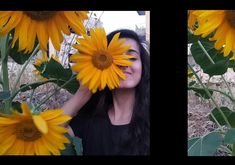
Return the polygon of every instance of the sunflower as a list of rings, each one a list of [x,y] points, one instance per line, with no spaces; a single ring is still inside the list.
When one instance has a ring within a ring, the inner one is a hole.
[[[191,30],[195,30],[195,27],[194,26],[196,21],[196,17],[193,13],[193,10],[189,10],[188,15],[188,26]]]
[[[194,32],[195,35],[202,35],[202,37],[205,37],[214,32],[213,37],[212,35],[211,41],[215,41],[215,48],[218,50],[222,48],[224,48],[222,50],[224,54],[224,56],[227,56],[231,51],[235,52],[235,10],[201,10],[197,11],[193,11],[193,14],[198,18],[196,18],[198,22],[198,27]]]
[[[79,35],[86,32],[85,28],[83,24],[83,21],[88,18],[87,13],[89,12],[83,11],[0,11],[0,34],[1,36],[5,35],[14,29],[14,36],[12,44],[13,48],[18,38],[19,40],[19,51],[23,50],[29,54],[33,49],[36,36],[40,45],[40,49],[46,51],[49,38],[50,38],[53,45],[56,50],[60,51],[60,45],[64,38],[63,37],[62,32],[67,35],[70,35],[70,27]]]
[[[39,67],[43,64],[48,62],[52,58],[59,63],[61,63],[58,56],[55,56],[53,53],[50,58],[48,57],[46,53],[43,53],[41,56],[41,57],[35,59],[34,64],[36,67]],[[49,79],[42,77],[44,76],[41,76],[42,73],[36,69],[35,68],[32,72],[34,73],[36,77],[39,77],[37,78],[44,81]]]
[[[67,131],[67,129],[63,127],[58,125],[68,121],[72,118],[66,115],[62,115],[63,111],[62,109],[48,110],[41,113],[37,115],[32,114],[27,104],[24,101],[21,105],[22,113],[16,111],[12,111],[12,115],[3,115],[0,118],[0,155],[60,155],[60,150],[66,149],[64,143],[71,143],[64,135]]]
[[[77,76],[77,79],[80,80],[83,85],[86,86],[94,93],[98,90],[96,89],[103,90],[107,84],[110,89],[114,89],[115,87],[119,87],[120,83],[119,78],[124,79],[126,78],[125,74],[122,71],[118,66],[129,66],[133,63],[129,59],[134,57],[132,56],[123,54],[131,47],[128,45],[124,45],[124,39],[119,39],[120,33],[115,34],[108,46],[105,30],[102,28],[97,28],[95,29],[91,29],[90,32],[91,36],[84,34],[82,38],[76,39],[79,44],[75,44],[74,47],[78,50],[79,54],[74,54],[69,58],[73,62],[77,62],[72,67],[72,71],[79,73]]]

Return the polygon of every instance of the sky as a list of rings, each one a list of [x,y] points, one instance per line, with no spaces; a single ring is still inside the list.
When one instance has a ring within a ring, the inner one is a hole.
[[[98,19],[101,18],[99,19],[103,22],[103,26],[107,34],[108,33],[112,31],[115,30],[122,28],[127,28],[133,30],[135,30],[136,27],[134,26],[136,25],[139,27],[145,27],[145,15],[138,15],[137,11],[89,11],[95,13]]]

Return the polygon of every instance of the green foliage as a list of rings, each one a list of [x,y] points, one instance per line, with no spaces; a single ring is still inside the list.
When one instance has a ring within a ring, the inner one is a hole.
[[[192,90],[197,93],[194,94],[198,96],[200,97],[203,97],[205,99],[209,99],[210,97],[206,92],[204,89],[199,89],[195,87],[190,86],[189,85],[188,90]],[[213,91],[212,90],[208,90],[212,97]]]
[[[235,143],[235,128],[230,128],[232,129],[229,129],[225,135],[224,139],[224,143],[227,144],[231,144]]]
[[[198,42],[193,43],[191,47],[191,52],[194,59],[198,65],[202,68],[203,72],[209,74],[210,77],[216,75],[221,75],[225,73],[230,65],[229,59],[232,57],[232,53],[231,53],[226,57],[223,56],[223,53],[215,49],[213,43],[212,43],[209,41],[208,41],[202,40],[204,41],[200,41],[203,46],[208,53],[210,57],[214,62],[214,64],[209,60],[205,53],[200,46]]]
[[[229,90],[229,92],[222,91],[219,89],[211,87],[210,88],[206,85],[201,86],[204,82],[198,78],[197,82],[195,81],[188,81],[188,90],[193,90],[197,96],[203,97],[205,99],[210,99],[215,107],[219,105],[213,97],[210,97],[204,88],[208,88],[207,89],[211,95],[215,92],[222,94],[230,99],[233,104],[235,103],[235,99],[231,92],[229,85],[223,76],[224,73],[226,73],[228,68],[232,68],[235,72],[235,60],[231,60],[231,58],[235,54],[231,51],[229,55],[225,57],[223,51],[223,47],[219,50],[215,49],[215,43],[209,39],[216,33],[214,32],[210,33],[205,39],[200,36],[194,36],[190,30],[188,30],[188,46],[191,46],[190,49],[192,55],[195,61],[200,67],[203,71],[211,77],[220,75],[226,86]],[[209,133],[200,137],[195,137],[188,140],[188,156],[213,156],[219,147],[223,148],[234,156],[235,156],[235,112],[226,107],[222,107],[218,108],[214,108],[209,115],[209,119],[218,125],[217,130]],[[226,144],[230,144],[229,147],[221,146],[225,143]],[[188,74],[188,79],[193,76],[193,74]],[[190,69],[194,69],[192,66],[188,66]]]
[[[231,111],[229,108],[225,107],[220,107],[221,110],[224,114],[232,128],[235,128],[235,112]],[[209,119],[214,122],[215,122],[211,114],[213,114],[216,119],[220,125],[227,125],[222,115],[218,109],[216,108],[214,108],[209,116]]]
[[[205,136],[194,138],[188,140],[188,156],[213,156],[215,153],[217,149],[222,143],[222,137],[220,133],[216,132],[211,132]]]
[[[190,83],[189,81],[189,86],[192,86],[196,84],[196,81],[191,81]],[[212,94],[212,93],[211,92],[211,94]]]
[[[64,86],[63,85],[69,80],[75,76],[71,74],[73,73],[72,72],[71,68],[65,68],[58,62],[52,58],[49,61],[43,64],[39,67],[35,66],[36,69],[40,72],[41,72],[41,76],[48,79],[57,79],[52,81],[57,84],[59,86],[65,89],[69,92],[73,94],[76,92],[79,87],[79,83],[75,78],[69,82],[69,83]],[[39,83],[38,86],[40,85]]]
[[[17,40],[13,48],[8,49],[8,55],[18,64],[23,65],[29,58],[31,54],[32,53],[24,53],[24,51],[18,51],[19,44]],[[13,38],[11,36],[12,36],[14,35],[14,31],[11,31],[10,35],[11,33],[11,35],[8,43],[10,47],[12,44],[12,42]],[[34,45],[33,51],[35,49],[39,42],[36,39]],[[36,53],[35,54],[36,56]]]
[[[35,89],[40,86],[50,82],[55,82],[58,80],[49,80],[45,81],[37,82],[30,84],[22,84],[20,87],[20,91],[22,92],[26,92],[24,91]]]
[[[8,99],[10,96],[10,91],[0,91],[0,101],[5,100],[3,99]]]
[[[80,155],[80,157],[83,153],[81,152],[83,152],[82,145],[82,141],[81,139],[77,137],[73,137],[66,133],[65,135],[70,141],[70,143],[69,144],[65,144],[65,149],[61,151],[61,155]]]
[[[12,102],[12,109],[13,109],[19,112],[20,113],[22,113],[21,104],[20,102],[16,101],[14,102]]]

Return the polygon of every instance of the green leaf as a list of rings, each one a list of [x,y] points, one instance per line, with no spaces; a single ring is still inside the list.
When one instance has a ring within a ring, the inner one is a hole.
[[[188,87],[188,90],[192,90],[197,93],[194,94],[200,97],[202,97],[206,99],[209,99],[210,97],[206,92],[204,89],[200,89],[193,87],[189,86],[191,87]],[[212,97],[213,94],[213,91],[208,89],[208,90]]]
[[[13,48],[10,48],[8,52],[9,55],[16,63],[21,65],[25,63],[29,58],[32,52],[28,53],[24,53],[24,51],[18,51],[19,44],[17,40]],[[38,43],[38,42],[36,39],[35,41],[34,45],[35,43],[33,50],[35,49]],[[9,45],[11,46],[12,42],[12,37],[9,41]],[[10,32],[12,36],[14,35],[14,31],[12,31]],[[37,54],[36,52],[35,55]]]
[[[69,80],[72,75],[72,71],[69,69],[64,69],[64,67],[58,62],[52,58],[51,58],[46,65],[45,71],[43,73],[42,71],[42,76],[48,78],[55,78],[59,80],[59,79],[64,80]]]
[[[204,136],[197,139],[196,138],[192,139],[189,139],[188,146],[188,156],[213,156],[215,153],[217,149],[222,143],[222,136],[217,132],[212,132]]]
[[[56,82],[56,80],[46,80],[48,81],[37,82],[30,84],[23,84],[20,86],[21,90],[19,91],[24,92],[28,90],[35,89],[41,85],[51,82]]]
[[[195,142],[196,144],[199,139],[200,141],[200,138],[199,137],[195,137],[188,140],[188,150]]]
[[[71,136],[67,133],[64,135],[69,139],[70,143],[68,145],[66,142],[65,147],[65,149],[61,151],[61,155],[76,155],[76,151],[72,142],[73,142],[73,140]]]
[[[71,68],[65,68],[58,62],[52,58],[49,61],[42,66],[38,67],[35,68],[40,71],[42,76],[48,79],[53,78],[53,79],[57,79],[57,81],[52,81],[55,83],[59,86],[61,87],[63,85],[69,80],[76,75],[72,76],[72,72]],[[74,79],[71,81],[62,88],[66,89],[69,92],[73,94],[76,92],[79,87],[79,82],[75,79]]]
[[[226,60],[221,60],[223,61],[218,61],[217,63],[208,65],[209,66],[205,67],[204,72],[208,74],[209,74],[210,77],[216,75],[222,75],[227,71],[229,64],[230,63]]]
[[[3,100],[8,99],[11,95],[10,96],[10,91],[0,91],[0,101]]]
[[[79,82],[75,79],[73,79],[73,80],[69,82],[69,83],[62,87],[72,94],[75,94],[79,87]],[[65,85],[63,84],[67,82],[66,81],[62,81],[60,80],[56,82],[57,85],[61,87],[63,85]],[[72,77],[73,78],[75,75]]]
[[[229,129],[225,135],[224,139],[224,143],[227,144],[231,144],[235,143],[235,128],[230,128],[232,129]]]
[[[72,137],[72,141],[76,151],[76,155],[83,155],[83,154],[82,139],[77,137]]]
[[[225,107],[220,107],[221,110],[224,114],[231,126],[232,127],[234,127],[235,129],[235,112],[231,111],[229,108]],[[214,119],[213,119],[211,114],[213,114],[216,119],[220,125],[227,125],[223,117],[220,112],[217,108],[214,108],[211,112],[210,116],[209,114],[209,119],[214,122],[215,122]]]
[[[224,74],[227,70],[229,66],[230,63],[229,60],[232,56],[234,54],[230,53],[227,57],[224,57],[223,52],[222,54],[220,50],[216,50],[214,47],[214,43],[211,42],[207,40],[200,40],[201,43],[210,56],[212,60],[213,60],[215,64],[212,63],[208,58],[200,46],[197,42],[192,45],[191,48],[191,52],[193,57],[195,61],[203,70],[203,72],[209,74],[210,77],[216,75],[220,75]]]
[[[65,135],[70,141],[70,143],[69,144],[65,144],[66,149],[65,147],[65,149],[61,151],[61,155],[83,155],[82,139],[81,141],[81,139],[77,137],[74,137],[70,136],[67,132]]]
[[[235,69],[235,60],[230,60],[229,63],[229,68]]]
[[[21,104],[20,102],[16,101],[17,102],[12,102],[12,108],[20,113],[22,113]]]
[[[191,81],[189,84],[189,86],[194,86],[192,85],[196,84],[196,81]]]
[[[191,33],[188,31],[188,43],[194,43],[198,41],[199,40],[199,36],[196,36]]]

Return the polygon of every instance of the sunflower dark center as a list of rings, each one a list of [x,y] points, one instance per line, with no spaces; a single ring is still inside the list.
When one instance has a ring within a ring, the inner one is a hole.
[[[235,29],[235,10],[226,10],[226,18],[230,25]]]
[[[107,68],[111,65],[113,60],[111,55],[106,52],[98,52],[93,56],[92,61],[95,67],[97,67],[97,68],[102,70]]]
[[[36,127],[33,122],[32,120],[26,120],[28,121],[23,121],[23,122],[16,126],[16,137],[19,139],[26,141],[34,141],[40,138],[41,138],[42,134]]]
[[[38,21],[43,21],[48,20],[50,19],[56,15],[57,11],[24,11],[24,13],[32,19]]]

